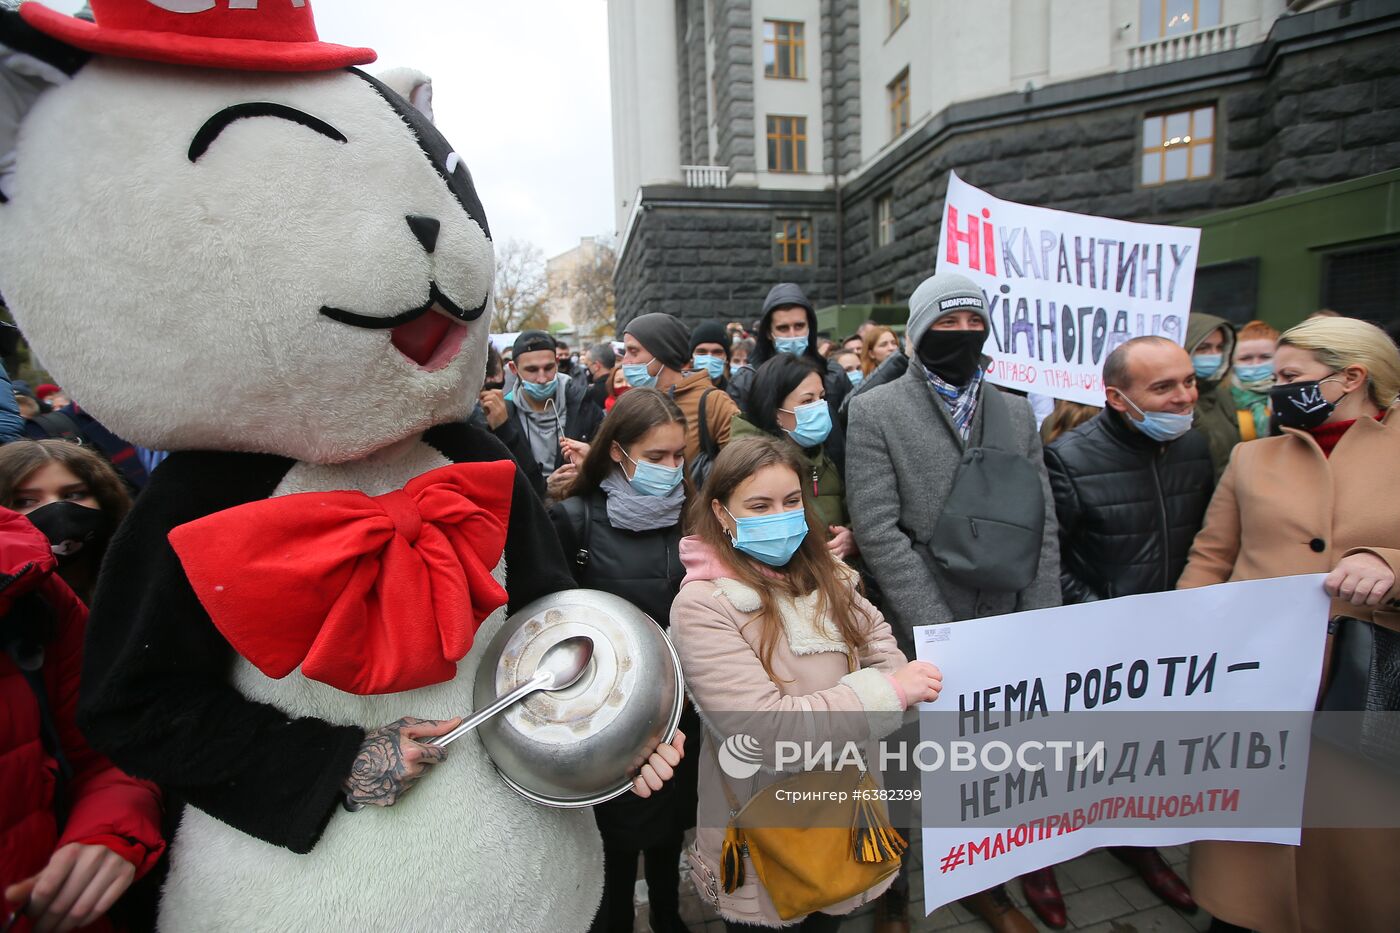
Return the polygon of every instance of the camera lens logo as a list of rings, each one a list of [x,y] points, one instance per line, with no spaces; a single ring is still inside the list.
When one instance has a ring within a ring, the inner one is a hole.
[[[760,769],[762,758],[762,750],[759,742],[752,736],[740,733],[727,737],[720,747],[717,754],[721,768],[725,774],[737,780],[752,778]]]

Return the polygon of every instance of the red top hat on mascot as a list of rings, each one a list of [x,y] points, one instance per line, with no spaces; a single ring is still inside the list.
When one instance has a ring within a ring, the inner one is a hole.
[[[332,70],[375,61],[375,51],[320,42],[309,0],[90,0],[94,23],[68,16],[34,2],[26,2],[19,8],[24,20],[36,29],[71,46],[98,54],[188,66],[274,72],[307,72]]]

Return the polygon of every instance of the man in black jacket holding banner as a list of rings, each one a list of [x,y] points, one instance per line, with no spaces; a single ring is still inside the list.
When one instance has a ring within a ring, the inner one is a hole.
[[[1197,395],[1192,359],[1180,346],[1163,337],[1139,337],[1116,348],[1105,361],[1106,408],[1097,416],[1048,445],[1044,457],[1055,501],[1060,540],[1060,577],[1065,605],[1173,589],[1185,565],[1192,541],[1200,528],[1213,490],[1213,470],[1207,440],[1190,426]],[[1189,911],[1196,907],[1185,884],[1153,848],[1112,847],[1113,854],[1136,870],[1150,889],[1169,904]],[[1022,876],[1028,903],[1048,926],[1061,929],[1068,920],[1052,867]]]

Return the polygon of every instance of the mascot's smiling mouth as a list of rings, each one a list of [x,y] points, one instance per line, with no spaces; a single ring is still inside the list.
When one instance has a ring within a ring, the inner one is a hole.
[[[431,372],[443,368],[456,356],[464,341],[468,323],[477,320],[485,311],[486,299],[474,309],[464,310],[444,295],[435,283],[431,283],[428,300],[421,306],[389,317],[376,317],[327,306],[320,308],[321,314],[337,322],[366,329],[386,329],[391,331],[391,343],[404,356],[421,369]]]

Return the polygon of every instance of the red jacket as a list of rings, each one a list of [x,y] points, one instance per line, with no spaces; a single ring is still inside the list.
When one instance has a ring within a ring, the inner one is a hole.
[[[56,564],[47,539],[25,517],[0,508],[0,645],[9,645],[16,630],[33,616],[26,596],[36,592],[51,610],[54,627],[44,646],[42,677],[64,756],[73,772],[66,785],[67,821],[61,836],[54,810],[57,764],[42,745],[40,709],[32,687],[9,653],[0,650],[0,788],[0,891],[41,871],[56,848],[75,842],[106,845],[136,866],[139,876],[155,864],[165,847],[160,831],[161,796],[154,785],[129,777],[88,746],[74,722],[87,609],[54,571]],[[0,923],[8,913],[8,905],[0,905]]]

